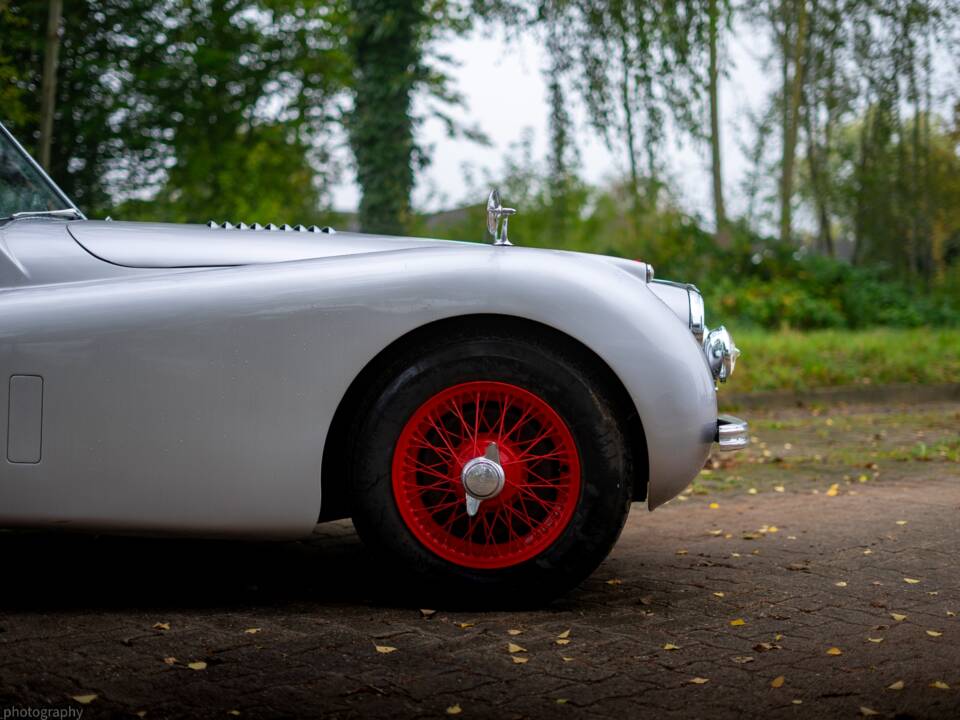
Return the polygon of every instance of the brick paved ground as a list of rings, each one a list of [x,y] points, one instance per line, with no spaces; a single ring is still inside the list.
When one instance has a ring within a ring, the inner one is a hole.
[[[582,587],[547,608],[522,614],[439,611],[428,617],[396,600],[400,594],[383,583],[346,523],[324,526],[310,543],[266,545],[152,541],[12,533],[0,534],[4,570],[0,604],[0,708],[81,707],[87,717],[292,717],[443,717],[458,706],[462,718],[715,717],[855,717],[865,714],[918,718],[960,718],[960,469],[956,461],[960,404],[918,410],[857,408],[783,412],[755,418],[759,441],[749,453],[704,475],[691,494],[650,515],[637,505],[615,553]],[[71,697],[97,695],[84,706]],[[526,652],[508,653],[511,641]]]

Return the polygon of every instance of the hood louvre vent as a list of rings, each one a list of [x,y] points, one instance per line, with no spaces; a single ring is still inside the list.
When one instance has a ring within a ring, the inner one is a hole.
[[[317,232],[329,234],[336,234],[335,229],[329,226],[320,227],[315,225],[309,227],[299,224],[293,227],[288,224],[280,226],[270,223],[265,226],[255,223],[251,225],[242,222],[235,225],[227,221],[221,224],[211,220],[205,225],[211,229],[236,230],[298,232]]]

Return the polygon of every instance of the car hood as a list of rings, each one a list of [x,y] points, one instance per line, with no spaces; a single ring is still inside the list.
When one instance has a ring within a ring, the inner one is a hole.
[[[116,265],[138,268],[220,267],[271,263],[420,247],[455,246],[465,244],[452,241],[302,229],[230,228],[175,224],[102,221],[79,221],[69,223],[68,230],[75,241],[94,256]]]

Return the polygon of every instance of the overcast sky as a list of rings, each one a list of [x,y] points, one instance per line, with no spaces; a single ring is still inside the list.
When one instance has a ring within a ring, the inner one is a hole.
[[[491,139],[491,145],[484,147],[463,139],[448,139],[440,122],[428,122],[421,128],[420,141],[433,148],[431,165],[419,174],[413,201],[418,209],[435,210],[459,205],[468,199],[480,203],[484,197],[468,198],[468,182],[462,169],[465,163],[475,168],[477,178],[483,178],[485,169],[495,176],[511,144],[518,141],[527,127],[533,131],[535,159],[546,157],[548,112],[543,69],[546,63],[545,53],[532,34],[514,43],[476,33],[439,44],[439,50],[452,56],[459,63],[452,71],[454,86],[466,97],[466,107],[456,115],[477,125]],[[743,209],[740,185],[748,166],[738,138],[749,139],[746,110],[760,108],[770,86],[758,62],[762,49],[751,36],[752,48],[732,37],[726,50],[728,76],[722,85],[721,110],[723,129],[724,174],[729,210],[734,215]],[[708,147],[682,138],[682,145],[671,144],[662,154],[684,208],[713,220]],[[627,171],[624,159],[609,151],[586,124],[584,112],[576,98],[571,98],[584,177],[595,184]],[[347,174],[334,189],[334,208],[345,210],[356,208],[359,191],[353,178]]]

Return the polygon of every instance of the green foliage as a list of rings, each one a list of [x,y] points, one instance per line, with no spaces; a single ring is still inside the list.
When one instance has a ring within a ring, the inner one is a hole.
[[[365,231],[400,234],[408,222],[410,211],[410,196],[414,181],[415,147],[411,107],[413,90],[423,76],[421,37],[425,30],[426,16],[423,4],[414,0],[351,0],[351,22],[348,35],[355,68],[354,85],[354,107],[348,124],[358,180],[363,190],[359,208],[360,225]]]
[[[824,330],[803,333],[795,332],[737,331],[734,336],[743,353],[742,361],[725,389],[730,392],[745,392],[769,390],[803,390],[814,387],[852,385],[877,385],[897,383],[932,384],[960,382],[960,329],[900,329],[884,328],[860,331]]]
[[[333,8],[317,0],[162,0],[65,0],[51,175],[82,208],[92,215],[127,210],[142,218],[204,221],[211,215],[243,211],[271,219],[280,207],[285,212],[319,212],[319,197],[330,174],[325,148],[334,110],[331,100],[347,81],[347,63],[340,45],[340,19]],[[30,146],[36,137],[43,34],[46,20],[46,1],[18,0],[4,4],[0,51],[0,77],[13,74],[3,93],[17,93],[25,110],[11,118],[13,131]]]
[[[510,223],[510,237],[519,244],[614,255],[651,261],[660,277],[697,283],[706,297],[709,324],[776,329],[859,328],[882,326],[960,325],[960,262],[954,261],[939,283],[928,287],[899,267],[880,264],[857,266],[752,233],[744,223],[730,227],[733,242],[730,250],[717,247],[710,232],[670,201],[670,192],[663,191],[658,206],[643,205],[639,217],[634,215],[629,189],[621,185],[595,189],[575,180],[561,206],[552,199],[552,172],[533,161],[529,138],[509,152],[498,183],[506,203],[520,210]],[[480,205],[418,220],[417,233],[454,239],[484,241],[484,208]],[[636,236],[629,230],[635,218],[640,232]],[[567,228],[563,235],[557,234],[557,225]],[[476,197],[483,197],[482,189],[476,189]]]

